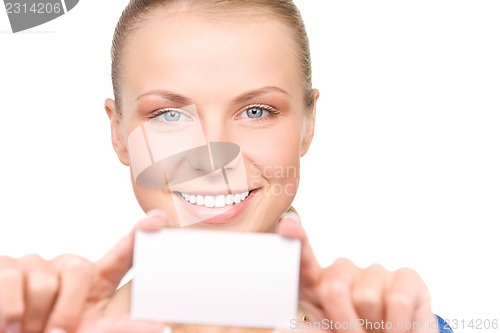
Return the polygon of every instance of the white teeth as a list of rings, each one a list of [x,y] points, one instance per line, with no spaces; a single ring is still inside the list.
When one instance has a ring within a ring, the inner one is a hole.
[[[190,195],[189,202],[193,204],[195,204],[197,201],[197,199],[195,195]]]
[[[211,208],[215,207],[219,208],[232,205],[238,204],[247,198],[249,194],[248,190],[247,192],[225,195],[209,196],[195,195],[191,194],[181,193],[180,194],[184,199],[194,205],[203,206]]]
[[[215,207],[224,207],[225,205],[225,196],[223,195],[218,195],[215,199]]]
[[[213,208],[215,205],[215,198],[212,196],[205,196],[205,204],[204,202],[205,207]]]

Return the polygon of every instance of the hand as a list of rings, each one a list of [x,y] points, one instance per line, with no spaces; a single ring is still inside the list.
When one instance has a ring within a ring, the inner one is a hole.
[[[166,224],[163,212],[153,211],[126,236],[107,254],[94,264],[83,258],[71,255],[64,255],[49,261],[44,260],[37,255],[30,255],[17,260],[9,257],[0,257],[0,333],[74,333],[98,333],[102,332],[117,333],[162,333],[165,325],[156,322],[133,320],[127,316],[103,316],[103,312],[114,293],[120,281],[132,265],[134,234],[137,229],[152,231],[164,228]]]
[[[404,333],[416,332],[421,333],[438,333],[434,315],[431,310],[430,295],[423,281],[416,272],[405,267],[392,273],[379,265],[373,265],[365,269],[358,268],[349,260],[342,258],[338,259],[329,267],[323,268],[318,264],[305,232],[300,223],[299,217],[295,214],[290,212],[285,214],[279,222],[277,231],[283,236],[300,239],[302,243],[300,277],[300,305],[306,313],[309,322],[321,322],[325,319],[331,320],[333,324],[328,324],[325,331],[357,333],[371,332]],[[422,323],[421,328],[416,324],[413,328],[397,327],[399,323],[410,325],[413,323]],[[346,323],[359,323],[348,327]],[[335,329],[335,324],[345,326]],[[357,319],[363,319],[364,323]]]

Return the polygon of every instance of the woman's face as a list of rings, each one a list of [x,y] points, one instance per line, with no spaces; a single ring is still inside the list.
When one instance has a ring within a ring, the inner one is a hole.
[[[244,231],[273,232],[280,215],[289,208],[297,191],[299,180],[299,159],[306,152],[313,136],[315,111],[305,116],[303,87],[294,43],[288,28],[272,19],[259,19],[241,16],[229,19],[208,20],[191,13],[158,10],[128,38],[121,68],[121,116],[117,116],[114,101],[106,100],[106,109],[111,119],[113,144],[122,163],[130,166],[131,160],[128,138],[132,131],[149,120],[170,125],[197,119],[207,142],[231,142],[240,147],[249,194],[241,203],[222,207],[206,207],[205,203],[189,203],[181,194],[201,196],[206,203],[208,193],[216,200],[221,188],[209,182],[198,181],[195,187],[183,188],[181,184],[165,189],[146,189],[138,186],[132,175],[132,183],[138,202],[145,211],[156,208],[164,209],[172,226],[179,226],[179,210],[185,210],[198,216],[210,216],[216,211],[221,213],[219,217],[187,226],[191,228],[222,229]],[[170,108],[181,110],[188,105],[195,105],[196,115],[186,113],[188,117],[175,112],[159,115],[159,110]],[[182,135],[164,144],[174,147],[190,139],[188,132],[184,141]],[[182,169],[203,170],[203,163],[183,163]]]

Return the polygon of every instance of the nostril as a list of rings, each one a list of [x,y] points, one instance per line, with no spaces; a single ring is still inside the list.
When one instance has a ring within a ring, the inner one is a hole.
[[[187,152],[187,160],[192,169],[200,171],[205,175],[213,172],[214,170],[213,164],[211,160],[211,155],[208,144],[200,147],[193,149]]]
[[[210,144],[211,150],[210,148],[211,155],[213,162],[215,170],[216,169],[228,168],[229,165],[236,160],[240,152],[240,148],[237,144],[229,142],[211,142]]]

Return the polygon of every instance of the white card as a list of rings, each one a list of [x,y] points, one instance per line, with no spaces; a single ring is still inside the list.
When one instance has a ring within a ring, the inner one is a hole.
[[[296,318],[297,313],[300,260],[300,240],[283,237],[275,234],[175,229],[166,229],[156,232],[137,231],[135,240],[134,265],[136,275],[132,283],[131,314],[133,318],[150,319],[171,323],[267,328],[289,327],[291,320]]]

